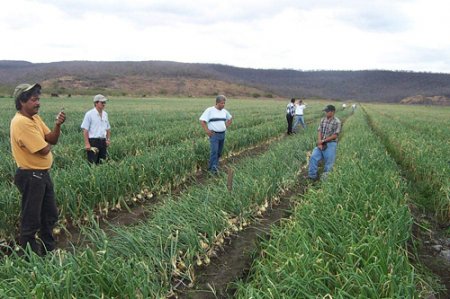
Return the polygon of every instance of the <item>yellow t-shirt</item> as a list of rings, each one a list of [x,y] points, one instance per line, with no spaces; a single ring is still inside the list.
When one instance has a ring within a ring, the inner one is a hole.
[[[11,146],[12,154],[19,168],[24,169],[49,169],[51,166],[53,161],[53,157],[51,152],[44,156],[37,153],[40,150],[47,146],[48,143],[45,140],[45,135],[51,132],[50,130],[38,115],[36,113],[31,119],[23,115],[19,112],[17,112],[11,121],[10,130]]]

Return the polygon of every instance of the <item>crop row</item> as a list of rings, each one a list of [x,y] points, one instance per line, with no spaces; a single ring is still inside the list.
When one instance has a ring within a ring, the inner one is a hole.
[[[300,166],[306,164],[306,151],[310,149],[316,137],[316,130],[308,130],[299,138],[285,138],[274,144],[262,155],[245,159],[233,167],[234,177],[232,191],[227,191],[227,179],[225,175],[209,179],[205,186],[193,186],[176,198],[169,197],[158,205],[154,210],[151,217],[141,224],[126,228],[116,228],[113,236],[108,236],[98,229],[86,229],[86,235],[91,236],[92,248],[75,250],[74,255],[61,249],[41,260],[32,254],[26,258],[17,258],[14,254],[3,258],[0,265],[0,297],[66,298],[70,297],[83,298],[87,297],[126,298],[161,298],[170,293],[176,282],[195,283],[194,265],[209,264],[209,259],[222,244],[224,238],[246,226],[278,199],[279,194],[295,183]]]
[[[442,137],[438,138],[426,131],[399,124],[394,118],[388,117],[371,109],[366,109],[372,125],[376,132],[381,136],[390,152],[407,172],[407,176],[415,183],[415,187],[419,190],[422,195],[418,200],[420,204],[435,213],[441,223],[448,223],[450,220],[450,165],[447,160],[450,155],[450,141],[446,138]],[[443,135],[450,135],[450,127],[442,127],[443,123],[430,130],[438,132],[440,129]],[[427,127],[426,123],[423,127]]]
[[[432,138],[438,140],[446,140],[450,133],[450,107],[431,107],[423,106],[419,107],[413,106],[387,105],[365,105],[366,110],[371,113],[375,113],[384,118],[386,117],[391,119],[402,126],[407,128],[409,131],[413,130],[415,134],[418,134],[424,137]]]
[[[145,150],[150,150],[154,147],[173,145],[189,139],[197,139],[205,135],[200,128],[198,118],[202,110],[195,111],[190,105],[197,102],[191,100],[188,105],[174,106],[170,112],[166,109],[160,110],[154,110],[158,105],[150,101],[135,108],[140,110],[130,110],[127,102],[120,102],[108,107],[112,127],[112,145],[110,151],[110,158],[116,160],[142,153]],[[53,149],[56,151],[54,168],[71,168],[84,162],[84,144],[81,132],[80,125],[84,112],[76,104],[82,106],[81,102],[70,102],[66,108],[67,120],[63,127],[63,132],[58,145]],[[245,103],[237,108],[235,117],[239,120],[234,124],[233,129],[246,128],[264,123],[276,123],[278,116],[272,112],[279,107],[277,102],[270,102],[271,106],[266,105],[266,114],[258,110],[252,112],[253,118],[239,118],[239,114],[245,115],[245,109],[252,109],[252,107]],[[3,145],[1,152],[9,155],[9,122],[14,112],[10,107],[2,113],[2,133],[5,137],[2,141]],[[50,126],[54,120],[54,115],[52,111],[59,107],[54,107],[49,111],[41,111],[41,115]],[[14,169],[0,167],[0,175],[5,176],[14,173]],[[170,100],[167,106],[172,106]],[[58,104],[53,102],[53,106]],[[240,109],[244,109],[240,114]]]
[[[387,153],[382,143],[372,132],[363,114],[357,113],[346,121],[344,135],[339,145],[337,161],[334,169],[325,182],[310,188],[302,198],[298,198],[298,204],[290,220],[285,222],[282,226],[272,230],[270,240],[263,242],[261,252],[258,259],[253,262],[248,280],[239,284],[237,298],[418,298],[430,291],[430,287],[417,272],[410,262],[407,247],[407,243],[411,236],[412,218],[407,208],[406,184],[399,174],[396,163]]]
[[[113,126],[113,144],[110,150],[111,158],[109,162],[94,168],[87,164],[80,150],[81,142],[81,134],[73,117],[68,120],[68,134],[65,130],[59,143],[54,149],[55,163],[52,172],[63,227],[68,219],[75,225],[96,220],[95,214],[100,212],[104,214],[113,209],[126,207],[137,193],[146,188],[148,197],[167,190],[180,184],[200,168],[206,165],[208,159],[209,143],[198,122],[198,111],[189,111],[199,105],[197,101],[191,100],[188,106],[176,106],[170,110],[171,105],[159,107],[151,101],[149,103],[163,110],[148,109],[149,116],[144,117],[142,103],[136,106],[134,111],[129,108],[134,106],[127,101],[113,110],[110,105],[108,109]],[[235,121],[227,136],[224,156],[228,155],[254,145],[278,135],[285,130],[284,103],[272,101],[261,103],[240,101],[238,106],[229,108],[235,116]],[[3,174],[5,179],[0,189],[0,216],[1,225],[0,236],[9,238],[13,235],[19,209],[18,191],[11,183],[15,167],[9,153],[1,151],[5,157],[7,170]],[[167,124],[164,115],[171,115],[181,108],[189,115],[195,112],[197,116],[183,119],[183,124],[178,124],[173,116],[169,117],[171,123],[175,123],[177,130],[158,127],[157,114],[162,123]],[[113,116],[116,112],[115,119],[124,127],[128,126],[128,133],[115,133]],[[81,114],[81,109],[76,107],[76,103],[72,103],[66,110]],[[42,111],[43,117],[49,118],[55,113]],[[321,108],[318,104],[313,113],[318,117]],[[152,144],[153,137],[158,139],[161,144]],[[239,115],[253,115],[240,120]],[[275,109],[282,111],[278,116],[274,113]],[[124,108],[128,108],[127,114],[123,112]],[[168,143],[161,140],[173,140]],[[239,124],[247,124],[246,128]]]

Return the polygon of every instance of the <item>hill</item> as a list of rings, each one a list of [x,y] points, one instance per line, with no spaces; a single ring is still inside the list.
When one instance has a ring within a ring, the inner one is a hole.
[[[358,71],[308,71],[241,68],[216,64],[181,63],[164,61],[118,62],[75,61],[44,63],[32,63],[24,61],[0,61],[0,95],[9,96],[16,85],[22,82],[41,82],[47,93],[68,94],[93,94],[101,92],[110,95],[151,96],[209,96],[221,93],[231,96],[274,97],[312,97],[345,100],[397,102],[410,96],[422,95],[426,97],[441,96],[450,97],[450,74],[374,70]]]
[[[441,105],[450,106],[450,98],[448,97],[440,96],[426,97],[421,95],[417,95],[417,96],[408,97],[400,101],[401,104],[410,104],[431,105]]]

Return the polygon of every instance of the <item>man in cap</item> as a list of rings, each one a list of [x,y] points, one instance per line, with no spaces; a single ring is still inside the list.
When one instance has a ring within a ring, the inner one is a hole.
[[[57,144],[61,131],[61,126],[65,121],[65,115],[62,111],[57,115],[54,127],[52,131],[48,128],[39,115],[41,87],[39,84],[20,84],[15,89],[13,95],[17,112],[11,121],[10,132],[10,137],[12,154],[18,167],[13,181],[22,195],[21,208],[20,236],[19,241],[23,248],[30,247],[36,254],[43,255],[48,251],[55,249],[55,240],[52,233],[53,228],[58,219],[58,213],[53,186],[49,171],[53,162],[51,146]],[[37,241],[35,236],[37,232],[44,248]]]
[[[84,141],[87,154],[88,162],[98,164],[102,162],[100,161],[107,158],[107,148],[110,144],[111,127],[108,119],[108,115],[106,111],[104,111],[107,99],[104,95],[99,94],[93,97],[94,107],[85,114],[81,127],[83,130]]]
[[[336,110],[333,105],[327,105],[324,110],[327,116],[321,119],[318,129],[318,138],[317,147],[315,147],[309,161],[309,165],[308,178],[315,180],[318,178],[318,163],[324,158],[324,172],[321,177],[325,179],[328,173],[332,168],[334,164],[336,156],[336,152],[338,137],[341,131],[341,123],[339,119],[334,116]]]
[[[231,125],[232,121],[232,116],[225,108],[226,97],[223,95],[218,95],[216,98],[216,102],[215,106],[210,107],[206,109],[200,117],[200,121],[203,129],[209,137],[210,145],[210,158],[208,168],[209,171],[214,174],[217,174],[218,171],[219,159],[221,156],[224,145],[226,129]]]

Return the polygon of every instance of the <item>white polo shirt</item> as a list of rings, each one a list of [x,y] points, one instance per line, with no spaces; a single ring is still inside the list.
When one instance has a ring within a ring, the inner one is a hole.
[[[222,132],[226,131],[226,124],[225,126],[226,121],[231,119],[232,115],[225,109],[219,110],[214,106],[207,108],[200,117],[199,120],[201,121],[205,121],[207,124],[209,130],[216,132]]]
[[[94,108],[88,111],[85,115],[82,123],[80,128],[87,130],[89,138],[106,138],[106,131],[110,129],[110,125],[107,112],[103,110],[101,117],[98,111]]]
[[[295,111],[295,115],[303,115],[304,111],[303,113],[304,109],[306,109],[306,105],[304,104],[300,104],[302,105],[296,105]]]

